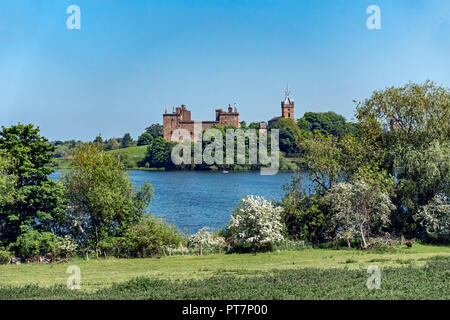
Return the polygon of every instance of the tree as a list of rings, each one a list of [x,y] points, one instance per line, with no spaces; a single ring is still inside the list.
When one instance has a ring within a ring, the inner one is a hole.
[[[365,178],[367,182],[378,185],[378,187],[386,191],[391,190],[391,181],[393,178],[386,170],[382,168],[381,158],[375,145],[363,137],[353,135],[349,134],[340,139],[331,135],[326,136],[316,131],[313,135],[308,135],[302,140],[301,145],[303,152],[302,159],[307,168],[307,171],[319,191],[329,190],[336,184],[341,181],[351,182],[358,178]]]
[[[121,143],[121,148],[127,148],[133,146],[133,140],[130,134],[128,133],[126,133],[123,137]]]
[[[153,124],[151,125],[145,129],[147,133],[151,134],[153,138],[162,137],[163,135],[163,126],[159,124]]]
[[[151,143],[154,138],[151,133],[145,132],[140,136],[139,137],[137,143],[138,146],[148,145],[151,144]]]
[[[0,207],[14,202],[16,195],[17,177],[9,173],[13,165],[13,160],[6,155],[0,153]]]
[[[61,186],[48,177],[54,170],[51,164],[55,147],[39,134],[39,129],[30,124],[28,125],[19,124],[9,128],[3,127],[0,133],[0,150],[4,151],[10,159],[15,159],[9,165],[7,170],[9,175],[13,176],[15,180],[15,196],[14,201],[0,204],[0,240],[5,245],[15,242],[19,236],[27,230],[33,228],[39,231],[51,231],[53,220],[64,213],[66,206]]]
[[[397,183],[395,189],[397,197],[395,199],[397,211],[394,217],[394,224],[398,230],[412,237],[417,236],[425,231],[413,218],[420,208],[426,205],[439,193],[449,194],[449,184],[450,130],[450,91],[446,88],[437,85],[429,80],[422,84],[408,83],[401,87],[390,87],[383,90],[375,91],[370,98],[358,103],[357,110],[359,124],[368,140],[372,139],[374,144],[378,144],[385,152],[384,167],[392,174],[396,175]],[[372,128],[378,124],[385,131],[379,135],[374,135]]]
[[[197,233],[190,236],[189,239],[189,246],[194,248],[198,248],[201,256],[204,248],[220,248],[225,246],[225,241],[223,237],[213,234],[211,228],[207,227],[203,227],[205,228],[199,229]]]
[[[300,129],[296,123],[291,119],[285,119],[283,118],[271,124],[268,128],[269,130],[274,129],[279,129],[279,144],[280,150],[289,154],[295,154],[300,152],[299,146],[299,142],[302,136]]]
[[[106,144],[106,150],[116,150],[120,148],[120,144],[118,142],[116,138],[112,138],[108,140]]]
[[[271,201],[266,200],[262,197],[258,197],[248,196],[241,201],[231,216],[231,221],[227,227],[230,230],[233,237],[238,243],[244,243],[249,244],[257,250],[269,248],[275,243],[284,239],[282,232],[282,224],[281,219],[282,207],[274,206]]]
[[[387,193],[381,192],[375,187],[361,180],[357,180],[352,184],[343,182],[336,185],[326,194],[326,199],[330,204],[331,209],[333,213],[331,217],[331,230],[333,238],[337,240],[346,240],[350,248],[350,241],[359,235],[362,240],[362,247],[367,249],[370,245],[368,242],[373,232],[379,232],[390,223],[390,217],[391,211],[396,208],[392,203]]]
[[[305,190],[302,177],[299,173],[292,177],[291,183],[285,187],[286,194],[281,203],[283,208],[282,219],[286,227],[286,231],[289,237],[298,240],[307,240],[311,242],[316,242],[324,240],[324,231],[327,214],[326,204],[322,197],[316,194],[308,195]]]
[[[150,184],[146,183],[135,192],[122,163],[115,157],[109,153],[103,152],[100,147],[92,143],[87,143],[78,148],[73,158],[73,165],[72,170],[64,172],[60,180],[65,187],[66,193],[72,213],[82,217],[86,215],[88,219],[88,225],[85,231],[90,242],[97,252],[103,251],[105,255],[112,241],[121,237],[126,229],[140,221],[153,196],[153,190]]]
[[[101,134],[99,134],[94,140],[93,142],[98,144],[101,145],[103,144],[103,140],[101,136]]]
[[[312,132],[317,131],[323,134],[328,135],[332,135],[338,137],[342,137],[350,133],[356,134],[357,130],[356,124],[345,121],[347,120],[341,115],[339,115],[334,112],[330,111],[331,112],[318,113],[310,112],[306,112],[303,117],[297,120],[297,123],[300,128],[301,129],[306,132]]]
[[[166,142],[162,137],[158,137],[152,140],[151,144],[148,146],[147,151],[146,157],[144,161],[149,163],[151,167],[161,167],[168,168],[173,166],[171,158],[171,151],[173,147],[176,143],[172,142]]]

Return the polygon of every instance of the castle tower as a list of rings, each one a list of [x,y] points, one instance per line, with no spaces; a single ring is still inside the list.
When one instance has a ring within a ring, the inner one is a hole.
[[[289,118],[295,121],[294,110],[294,100],[290,98],[290,92],[287,85],[285,93],[285,99],[281,103],[282,118]]]

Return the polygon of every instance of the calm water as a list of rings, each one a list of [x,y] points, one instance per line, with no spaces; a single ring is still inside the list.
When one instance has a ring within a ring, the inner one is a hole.
[[[233,210],[243,197],[247,195],[259,195],[271,200],[279,200],[284,196],[283,185],[289,183],[293,173],[281,173],[271,176],[261,176],[259,172],[231,173],[192,171],[188,172],[172,171],[163,172],[139,171],[130,171],[130,178],[137,188],[145,182],[150,182],[155,190],[155,197],[150,206],[150,211],[156,216],[164,216],[167,221],[175,223],[180,229],[193,233],[205,226],[213,228],[224,227],[229,220]],[[57,179],[58,171],[50,177]]]

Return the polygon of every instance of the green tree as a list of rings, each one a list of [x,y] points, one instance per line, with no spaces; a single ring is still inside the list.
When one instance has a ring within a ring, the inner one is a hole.
[[[137,143],[138,146],[142,146],[151,144],[151,143],[154,138],[151,133],[145,132],[140,136],[139,137]]]
[[[153,124],[151,125],[145,129],[147,133],[151,134],[153,138],[162,137],[163,135],[163,126],[159,124]]]
[[[151,144],[148,146],[145,160],[143,161],[149,163],[151,167],[157,167],[162,168],[160,167],[168,168],[173,166],[171,158],[171,151],[173,147],[176,143],[172,142],[166,142],[162,137],[158,137],[152,140]]]
[[[99,146],[88,142],[78,148],[73,159],[73,169],[62,174],[61,181],[65,187],[71,210],[75,213],[88,216],[87,237],[97,252],[103,251],[106,255],[110,244],[121,236],[126,229],[140,221],[153,196],[153,189],[149,183],[145,184],[135,192],[122,163],[114,156],[109,153],[103,152]]]
[[[437,85],[430,81],[421,84],[409,83],[401,87],[390,87],[383,90],[375,91],[370,98],[358,103],[357,112],[359,123],[363,133],[383,150],[385,155],[384,166],[391,173],[396,175],[397,183],[395,188],[397,212],[394,218],[394,224],[397,229],[410,236],[418,236],[426,231],[413,218],[420,208],[427,205],[439,192],[449,196],[450,166],[450,105],[450,91],[446,88]],[[378,124],[384,130],[383,134],[374,135],[372,129]]]
[[[121,143],[121,148],[127,148],[133,146],[133,142],[134,142],[130,134],[128,133],[126,133],[123,137]]]
[[[101,136],[101,134],[99,134],[94,140],[93,142],[98,144],[101,145],[103,144],[103,140]]]
[[[14,201],[0,204],[0,240],[6,245],[16,241],[17,237],[31,228],[41,231],[51,231],[53,220],[64,213],[66,207],[61,186],[48,177],[53,171],[51,164],[55,147],[39,134],[39,129],[30,124],[28,125],[18,124],[9,128],[3,127],[0,133],[0,148],[13,160],[8,169],[8,173],[16,178],[16,196]]]
[[[14,202],[16,196],[17,178],[15,175],[9,174],[13,166],[13,160],[6,155],[0,154],[0,207]]]
[[[108,140],[106,144],[106,150],[116,150],[120,148],[120,144],[118,142],[116,138],[112,138]]]
[[[303,131],[310,132],[318,131],[326,135],[332,135],[338,137],[342,137],[350,133],[355,134],[357,133],[357,125],[351,122],[347,122],[345,118],[341,115],[339,115],[334,112],[330,111],[330,112],[319,113],[311,112],[306,112],[303,117],[297,120],[297,124]]]
[[[284,187],[286,194],[281,203],[283,209],[282,218],[285,225],[288,237],[297,240],[307,240],[311,242],[318,242],[324,240],[325,236],[324,234],[327,215],[327,211],[326,204],[322,197],[318,194],[308,195],[304,187],[304,182],[300,173],[293,176],[290,184]]]

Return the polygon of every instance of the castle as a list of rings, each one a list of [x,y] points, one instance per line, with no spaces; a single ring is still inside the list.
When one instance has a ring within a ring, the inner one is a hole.
[[[287,87],[285,93],[285,97],[284,101],[281,102],[281,116],[273,118],[268,121],[269,126],[273,123],[283,118],[287,119],[291,119],[295,121],[294,110],[294,100],[289,96],[290,92]]]
[[[188,131],[193,139],[194,137],[194,120],[191,120],[191,111],[187,109],[185,105],[180,105],[182,106],[175,109],[169,114],[166,109],[163,118],[163,136],[166,141],[171,141],[171,137],[174,130],[179,129],[184,129]],[[239,114],[236,107],[232,108],[229,104],[227,112],[222,109],[216,109],[215,114],[216,118],[215,121],[201,121],[202,131],[213,127],[214,126],[223,126],[230,125],[240,129]],[[283,118],[295,120],[294,113],[294,102],[290,96],[290,91],[286,89],[285,94],[285,98],[281,103],[281,116],[273,118],[268,121],[269,125]]]
[[[167,113],[167,109],[163,115],[163,136],[166,141],[171,141],[172,132],[177,129],[184,129],[190,132],[192,138],[194,134],[194,122],[191,118],[191,111],[187,109],[185,105],[181,105],[181,107],[177,107],[172,113]],[[220,126],[231,125],[237,128],[240,128],[239,114],[236,107],[232,108],[230,104],[228,107],[228,111],[224,111],[223,109],[215,109],[216,121],[202,121],[202,131],[208,129],[212,128],[214,126]]]

